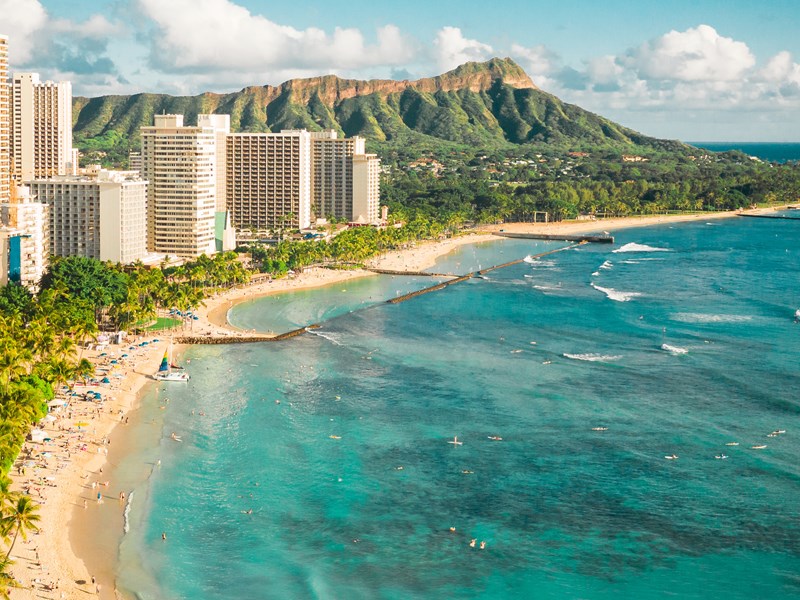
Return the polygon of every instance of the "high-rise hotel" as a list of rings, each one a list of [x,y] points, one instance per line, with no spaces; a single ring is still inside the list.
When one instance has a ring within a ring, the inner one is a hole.
[[[215,215],[217,200],[217,127],[183,126],[183,115],[155,115],[154,126],[141,128],[142,138],[142,177],[148,181],[148,251],[175,257],[196,257],[204,253],[210,255],[216,252],[215,229]]]
[[[81,256],[126,264],[142,260],[147,256],[146,241],[146,199],[147,182],[140,179],[137,172],[110,171],[99,169],[86,171],[80,176],[58,176],[30,182],[31,192],[50,207],[49,241],[52,254],[60,256]]]
[[[8,202],[10,195],[10,174],[11,170],[10,141],[10,113],[8,75],[8,37],[0,34],[0,203]]]
[[[380,162],[375,154],[366,154],[364,138],[357,136],[350,138],[339,138],[336,131],[332,130],[311,133],[312,147],[312,200],[316,217],[343,219],[350,222],[373,223],[379,221],[379,184]]]
[[[291,130],[278,133],[240,133],[227,136],[227,207],[231,214],[233,226],[237,228],[262,230],[306,228],[310,226],[311,205],[311,135],[306,130]]]
[[[72,91],[70,82],[41,82],[37,73],[15,73],[11,84],[11,134],[12,176],[18,184],[32,180],[61,175],[74,174],[77,167],[72,145]]]

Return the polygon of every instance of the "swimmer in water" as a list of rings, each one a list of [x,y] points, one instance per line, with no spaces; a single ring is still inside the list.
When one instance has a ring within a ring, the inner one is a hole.
[[[477,539],[471,539],[469,543],[469,546],[473,548],[476,546]]]

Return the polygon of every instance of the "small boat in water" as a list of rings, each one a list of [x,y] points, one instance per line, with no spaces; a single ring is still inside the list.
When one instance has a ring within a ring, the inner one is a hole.
[[[166,350],[158,370],[153,376],[157,381],[174,382],[189,382],[189,376],[187,372],[180,367],[173,365],[169,359],[169,351]]]
[[[678,456],[674,454],[670,455],[665,455],[664,458],[668,460],[674,460],[678,459]]]
[[[728,446],[737,446],[740,444],[737,442],[729,442],[724,445]]]
[[[750,449],[763,449],[767,448],[767,445],[755,445],[750,447],[752,448]]]
[[[606,431],[609,429],[606,427],[594,427],[593,426],[592,431]]]

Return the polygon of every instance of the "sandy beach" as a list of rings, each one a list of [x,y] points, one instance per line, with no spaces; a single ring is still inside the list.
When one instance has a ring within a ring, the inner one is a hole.
[[[15,563],[10,570],[23,587],[12,592],[12,598],[84,598],[88,595],[103,598],[116,598],[113,570],[116,558],[114,547],[122,532],[102,532],[110,542],[95,543],[92,512],[111,506],[121,514],[124,506],[119,497],[120,490],[102,472],[119,460],[115,452],[125,452],[114,443],[130,415],[138,404],[141,390],[150,379],[167,345],[168,334],[164,334],[159,343],[151,343],[158,335],[128,341],[120,346],[111,345],[101,351],[86,351],[84,355],[107,374],[110,383],[88,388],[74,388],[79,394],[94,389],[102,394],[102,403],[83,400],[80,396],[64,396],[66,405],[55,410],[44,426],[49,441],[39,443],[27,442],[12,473],[15,489],[27,491],[39,506],[41,532],[29,536],[28,541],[18,540],[11,555]],[[372,261],[368,266],[381,269],[419,271],[432,266],[437,259],[461,245],[496,240],[498,231],[567,234],[612,232],[620,229],[690,221],[704,221],[735,216],[734,211],[721,213],[530,224],[501,224],[446,240],[418,243],[408,249],[390,252]],[[192,335],[249,335],[227,323],[228,311],[238,303],[270,294],[322,286],[355,278],[374,275],[371,271],[312,269],[290,278],[261,282],[225,292],[207,300],[205,306],[195,312],[200,319],[191,323]],[[137,345],[144,340],[151,341],[145,346]]]

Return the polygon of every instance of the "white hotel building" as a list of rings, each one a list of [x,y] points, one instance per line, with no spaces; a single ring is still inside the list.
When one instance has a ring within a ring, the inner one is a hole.
[[[146,217],[147,183],[139,178],[138,173],[99,169],[84,176],[60,176],[30,182],[31,192],[37,196],[39,201],[49,205],[49,241],[52,254],[60,256],[80,256],[118,263],[128,264],[143,259],[147,256],[147,221]]]
[[[218,132],[216,127],[184,126],[182,115],[155,115],[153,127],[142,127],[142,177],[148,181],[148,251],[166,255],[189,258],[216,253],[215,230],[215,214],[217,202],[217,144]]]
[[[11,146],[13,177],[18,183],[59,175],[74,174],[76,168],[72,145],[72,91],[70,82],[41,82],[37,73],[14,73],[11,89]]]

